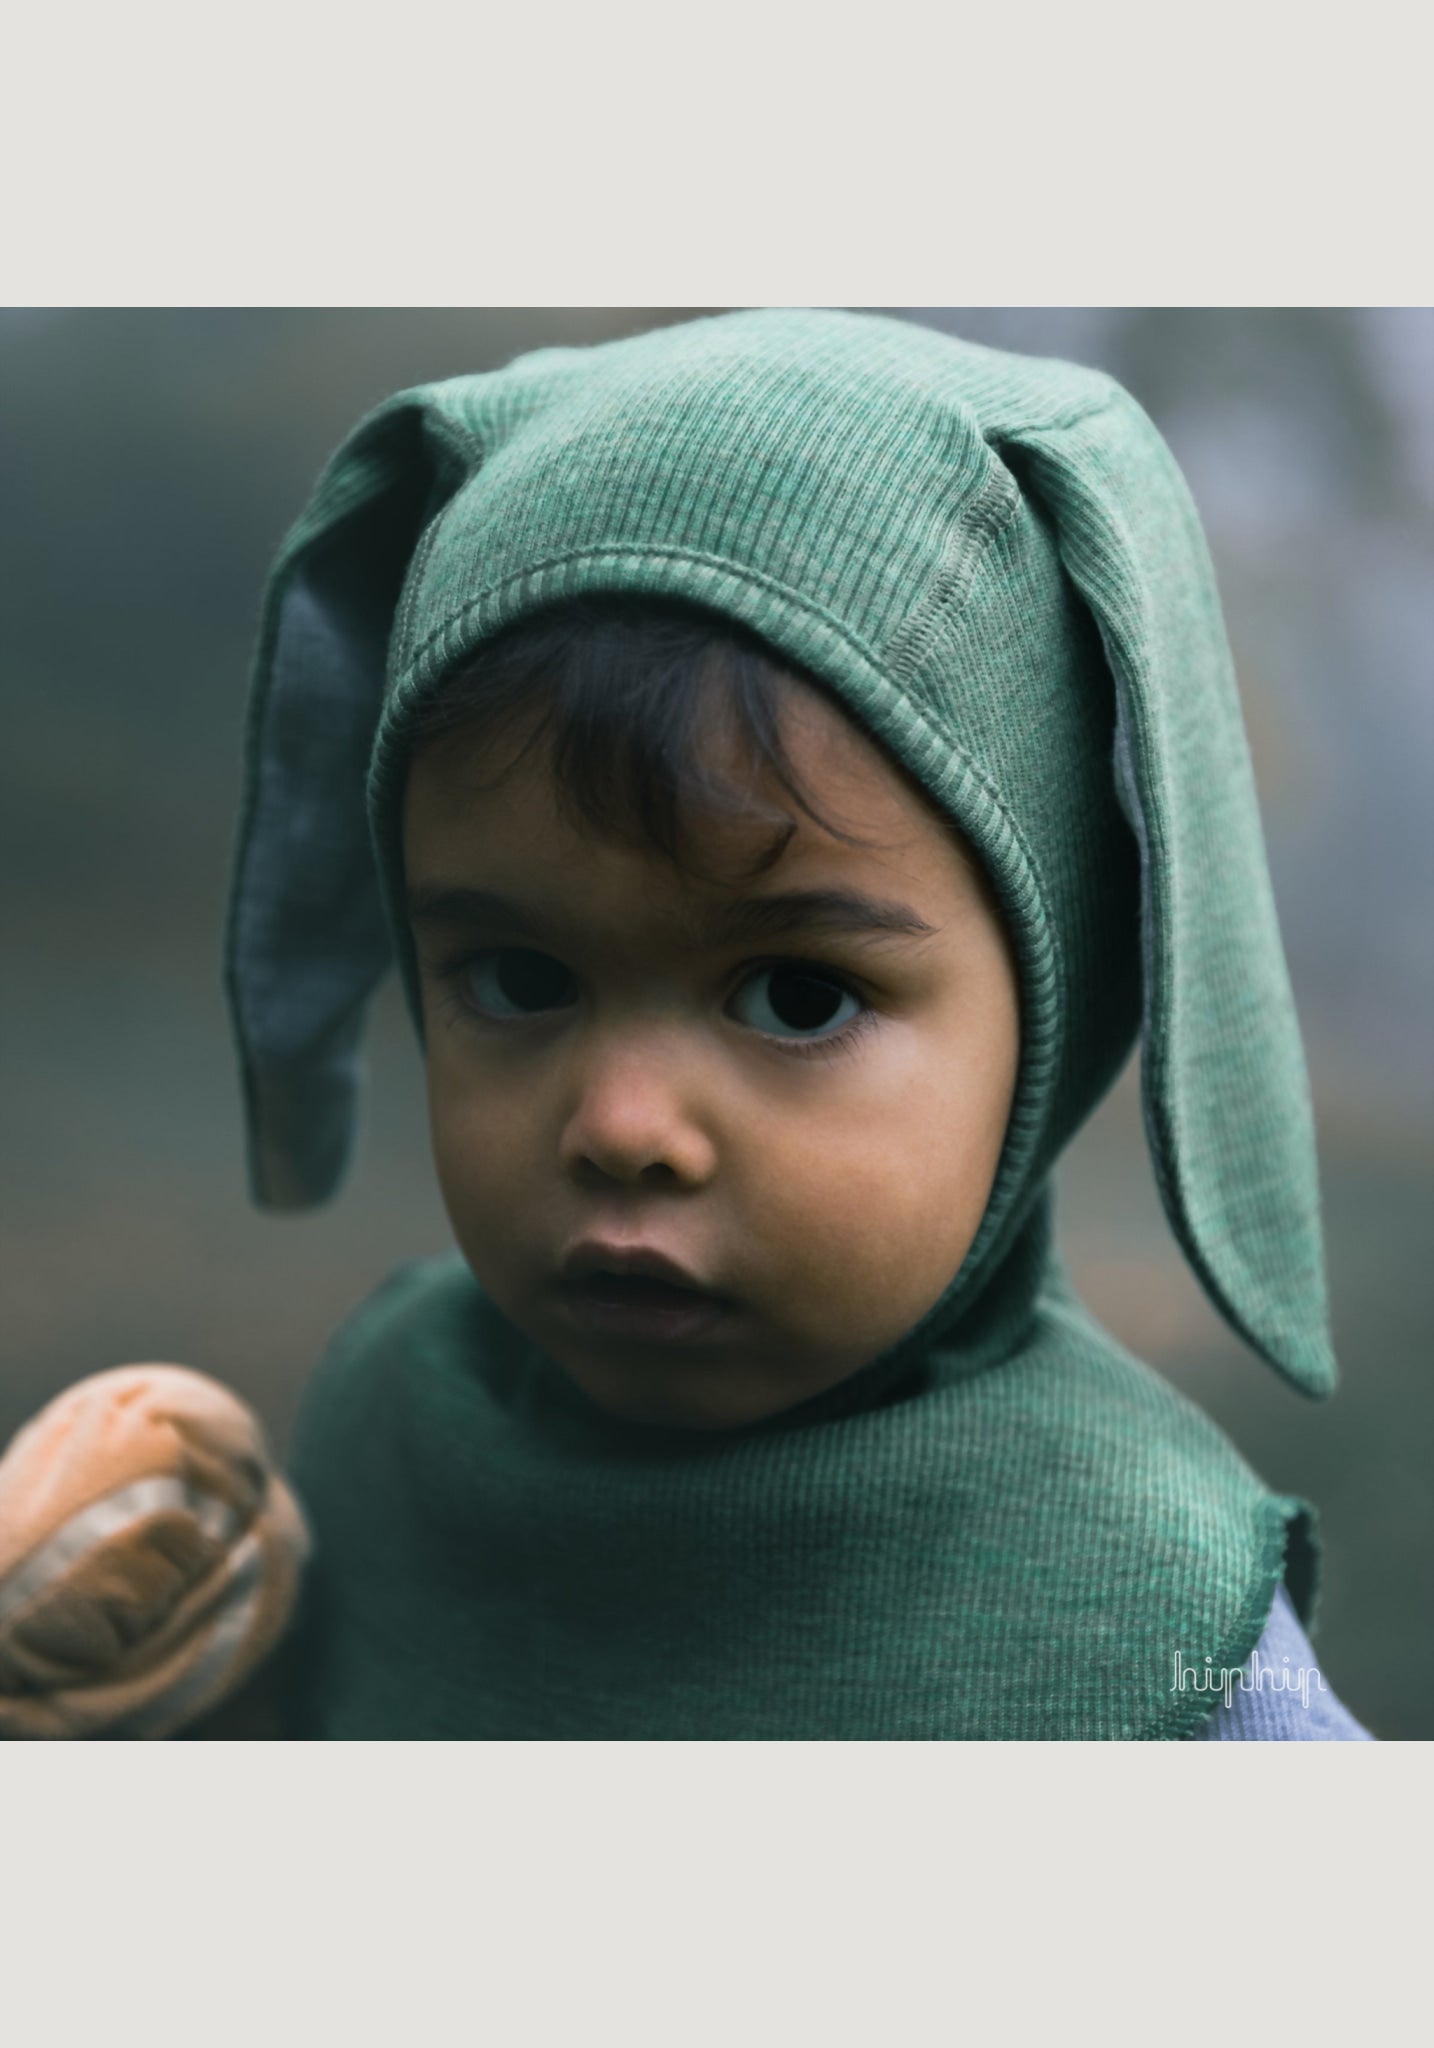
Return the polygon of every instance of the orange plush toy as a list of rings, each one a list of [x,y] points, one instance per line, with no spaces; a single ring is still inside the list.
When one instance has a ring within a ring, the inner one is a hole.
[[[172,1364],[134,1364],[99,1373],[68,1388],[16,1435],[0,1462],[0,1738],[155,1738],[173,1735],[233,1696],[273,1651],[292,1613],[309,1539],[300,1511],[269,1455],[258,1419],[232,1392],[207,1376]]]

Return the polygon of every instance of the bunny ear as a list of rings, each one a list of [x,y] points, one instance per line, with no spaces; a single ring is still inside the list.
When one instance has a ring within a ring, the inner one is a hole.
[[[303,516],[286,541],[270,576],[249,710],[241,823],[231,879],[225,947],[226,987],[243,1080],[251,1193],[264,1207],[295,1208],[318,1204],[337,1189],[351,1154],[359,1091],[361,1036],[368,999],[393,958],[366,816],[366,777],[383,702],[389,641],[405,577],[423,529],[476,462],[435,406],[432,387],[399,394],[358,426],[329,463]]]
[[[1054,519],[1062,563],[1098,624],[1116,689],[1116,792],[1138,838],[1142,870],[1143,1096],[1148,1141],[1165,1210],[1186,1255],[1216,1307],[1252,1347],[1306,1395],[1331,1393],[1336,1373],[1328,1329],[1313,1124],[1305,1066],[1268,875],[1253,778],[1214,575],[1197,514],[1172,455],[1137,404],[1115,389],[1107,403],[1061,425],[994,427],[989,438]]]

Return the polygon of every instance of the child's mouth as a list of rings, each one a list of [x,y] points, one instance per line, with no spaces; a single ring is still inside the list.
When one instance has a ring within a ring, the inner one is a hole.
[[[729,1305],[718,1297],[694,1288],[640,1274],[596,1271],[565,1283],[560,1294],[570,1317],[588,1329],[634,1338],[670,1341],[707,1332],[727,1313]]]

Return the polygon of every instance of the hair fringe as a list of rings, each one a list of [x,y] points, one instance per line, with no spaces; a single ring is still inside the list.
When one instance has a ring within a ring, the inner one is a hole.
[[[527,725],[521,745],[500,770],[499,780],[547,741],[561,810],[570,822],[604,837],[647,843],[684,871],[699,873],[692,819],[700,813],[773,826],[773,838],[753,864],[758,875],[776,864],[799,825],[796,816],[755,796],[754,784],[769,777],[795,808],[838,839],[858,844],[856,837],[816,810],[800,781],[782,739],[782,688],[792,680],[820,690],[820,683],[736,621],[696,605],[626,596],[589,596],[554,606],[506,629],[441,681],[412,715],[406,734],[413,752],[461,729],[500,732]],[[716,714],[746,746],[750,775],[743,784],[715,772],[703,749]]]

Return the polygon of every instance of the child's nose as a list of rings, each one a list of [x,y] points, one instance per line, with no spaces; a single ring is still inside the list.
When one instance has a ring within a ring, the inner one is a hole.
[[[610,1180],[701,1186],[716,1169],[716,1149],[697,1102],[698,1082],[692,1067],[673,1047],[639,1042],[590,1047],[579,1076],[577,1098],[562,1134],[560,1149],[564,1171],[581,1177],[595,1172]]]

